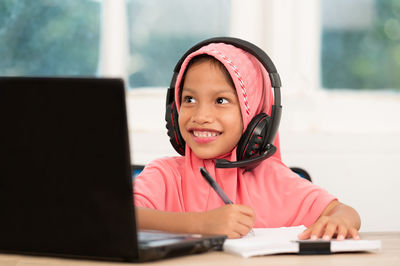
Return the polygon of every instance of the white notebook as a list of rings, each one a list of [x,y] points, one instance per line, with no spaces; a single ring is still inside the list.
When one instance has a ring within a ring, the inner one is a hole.
[[[254,228],[254,235],[250,235],[250,234],[239,239],[228,239],[224,241],[223,250],[226,252],[236,254],[246,258],[254,256],[288,253],[311,254],[327,254],[341,252],[376,251],[381,249],[381,240],[356,240],[348,239],[341,241],[333,240],[329,241],[319,240],[307,240],[299,241],[297,235],[307,228],[304,226],[297,226],[295,227],[267,228]]]

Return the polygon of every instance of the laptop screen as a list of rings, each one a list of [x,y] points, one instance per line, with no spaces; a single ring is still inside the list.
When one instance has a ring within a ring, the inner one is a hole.
[[[0,78],[0,214],[0,250],[9,251],[66,254],[100,257],[137,257],[137,241],[135,225],[127,124],[123,81],[116,79],[73,78]]]

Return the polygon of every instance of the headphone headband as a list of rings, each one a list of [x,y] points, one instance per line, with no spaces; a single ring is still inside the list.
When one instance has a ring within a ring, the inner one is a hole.
[[[274,105],[279,106],[281,105],[281,97],[280,92],[281,82],[280,77],[278,73],[274,64],[268,55],[261,49],[257,46],[247,41],[238,38],[228,37],[215,37],[213,38],[207,39],[196,44],[187,51],[179,60],[176,65],[174,69],[174,75],[171,81],[170,88],[175,88],[175,84],[177,76],[183,63],[187,56],[196,51],[202,47],[212,43],[223,43],[232,45],[245,51],[251,54],[258,59],[267,71],[269,75],[270,79],[271,85],[274,89]]]

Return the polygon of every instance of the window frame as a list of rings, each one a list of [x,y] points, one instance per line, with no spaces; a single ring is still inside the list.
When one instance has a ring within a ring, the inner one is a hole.
[[[321,88],[320,75],[320,55],[321,35],[320,5],[319,0],[298,1],[290,0],[255,0],[250,3],[238,0],[231,0],[231,19],[230,36],[242,38],[254,43],[264,49],[271,58],[280,73],[283,85],[282,94],[284,109],[284,119],[281,124],[280,131],[291,131],[306,132],[312,130],[341,132],[345,131],[361,133],[368,129],[367,122],[353,123],[348,121],[356,120],[363,114],[370,113],[370,120],[377,121],[379,132],[392,133],[400,131],[400,126],[393,126],[393,123],[384,123],[378,121],[396,121],[395,113],[400,110],[396,104],[400,97],[399,93],[391,93],[387,91],[329,90]],[[128,30],[125,0],[103,0],[103,12],[100,65],[100,76],[113,77],[119,77],[127,81]],[[164,101],[166,88],[160,88],[144,89],[137,88],[127,91],[128,97],[136,97],[146,99],[146,94]],[[164,124],[155,127],[134,122],[132,130],[164,130]],[[371,113],[371,108],[367,103],[373,103],[377,96],[384,107]],[[337,116],[331,115],[338,107],[332,104],[336,103],[349,111]],[[358,107],[355,113],[351,113],[351,104],[346,104],[350,98]],[[303,114],[302,123],[297,122],[299,113]],[[246,26],[241,22],[246,20]],[[389,113],[385,110],[395,110]],[[329,116],[330,122],[325,122]],[[163,112],[162,108],[156,112]]]

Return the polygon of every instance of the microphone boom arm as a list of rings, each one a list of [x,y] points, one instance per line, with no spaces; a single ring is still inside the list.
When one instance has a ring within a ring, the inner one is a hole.
[[[216,168],[239,168],[241,167],[252,168],[252,165],[256,166],[259,162],[268,158],[272,156],[276,151],[277,150],[275,146],[271,144],[268,144],[266,148],[267,148],[261,155],[245,160],[232,162],[224,159],[217,159],[216,162]]]

